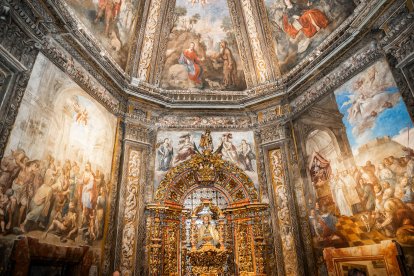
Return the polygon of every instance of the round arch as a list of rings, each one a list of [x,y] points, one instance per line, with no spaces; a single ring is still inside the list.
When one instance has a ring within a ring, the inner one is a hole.
[[[336,163],[338,162],[338,159],[342,157],[342,153],[339,146],[336,135],[330,129],[326,127],[321,126],[314,128],[306,134],[305,147],[307,158],[308,166],[312,161],[314,152],[321,153],[325,158],[329,158],[331,162]],[[332,157],[336,157],[333,160]]]
[[[239,168],[230,162],[223,160],[220,154],[214,154],[207,151],[202,154],[195,154],[188,160],[169,170],[164,178],[161,182],[155,194],[155,201],[159,203],[181,205],[188,194],[199,188],[209,187],[217,189],[226,196],[230,205],[234,205],[256,203],[259,201],[258,193],[251,179]]]

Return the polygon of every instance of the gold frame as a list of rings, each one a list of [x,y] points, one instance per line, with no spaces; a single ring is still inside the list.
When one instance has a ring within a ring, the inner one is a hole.
[[[326,263],[328,274],[330,276],[342,276],[341,266],[344,262],[357,261],[357,262],[364,261],[372,261],[377,260],[384,261],[387,275],[398,276],[403,275],[400,269],[398,258],[399,254],[399,251],[396,243],[390,240],[386,240],[378,244],[344,248],[324,248],[323,255]]]

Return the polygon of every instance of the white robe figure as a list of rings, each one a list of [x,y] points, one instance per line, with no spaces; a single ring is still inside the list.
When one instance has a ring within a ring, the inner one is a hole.
[[[337,178],[332,178],[330,183],[332,195],[339,210],[341,215],[347,216],[351,216],[353,214],[351,209],[345,197],[345,195],[344,191],[346,188],[346,186],[344,182]]]

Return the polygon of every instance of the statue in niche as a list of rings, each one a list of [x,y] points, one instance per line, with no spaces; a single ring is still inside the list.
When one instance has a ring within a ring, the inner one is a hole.
[[[198,234],[198,241],[197,248],[199,248],[205,245],[209,246],[212,245],[216,247],[220,243],[219,240],[219,233],[216,228],[215,224],[211,224],[211,215],[207,214],[206,214],[202,216],[202,224],[199,229]]]
[[[223,268],[229,255],[229,251],[225,247],[224,239],[225,233],[224,234],[226,221],[223,212],[217,206],[213,205],[211,199],[201,198],[201,203],[193,212],[191,218],[191,249],[188,255],[190,260],[192,275],[223,275]]]
[[[225,218],[220,209],[216,206],[212,204],[211,199],[205,199],[203,198],[200,206],[196,208],[192,215],[192,251],[215,250],[224,250],[224,232]]]

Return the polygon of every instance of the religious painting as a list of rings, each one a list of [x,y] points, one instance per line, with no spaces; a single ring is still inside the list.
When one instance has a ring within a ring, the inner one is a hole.
[[[131,41],[134,37],[133,33],[139,19],[138,8],[139,0],[88,0],[84,1],[76,0],[66,0],[66,2],[89,32],[95,37],[98,42],[102,44],[105,49],[115,61],[119,64],[121,68],[125,69],[127,62]]]
[[[215,90],[242,90],[246,89],[246,85],[240,57],[232,22],[228,6],[226,0],[193,1],[183,0],[177,0],[170,34],[168,39],[165,63],[161,80],[161,87],[166,89]]]
[[[198,131],[160,131],[157,138],[156,151],[155,178],[155,189],[159,184],[170,169],[190,159],[192,155],[201,153],[205,150],[209,150],[214,153],[220,153],[225,161],[231,162],[239,167],[248,175],[255,185],[259,190],[256,157],[256,148],[254,140],[254,135],[252,131],[233,131],[229,132],[205,130],[207,131],[196,130]]]
[[[309,220],[316,248],[357,246],[375,244],[388,239],[394,239],[404,246],[414,246],[414,138],[414,127],[386,61],[382,60],[376,63],[347,82],[334,92],[338,110],[341,115],[346,137],[351,150],[349,154],[340,149],[335,134],[327,135],[327,131],[314,130],[307,138],[307,154],[311,156],[309,170],[312,183],[309,193],[311,197],[308,204]],[[319,151],[309,149],[319,142]]]
[[[353,1],[335,0],[331,1],[319,0],[264,0],[267,9],[268,17],[274,39],[274,47],[276,51],[279,64],[282,73],[286,73],[297,65],[303,59],[308,55],[336,29],[352,12],[355,7]]]
[[[79,245],[92,245],[99,249],[104,235],[104,221],[106,216],[109,197],[112,159],[116,126],[116,118],[71,80],[45,57],[40,54],[36,62],[24,96],[1,163],[0,176],[0,190],[1,234],[12,239],[19,235],[25,235],[56,244]]]

